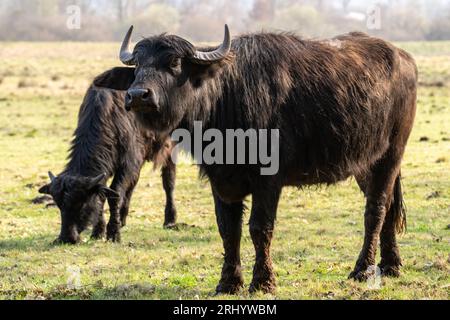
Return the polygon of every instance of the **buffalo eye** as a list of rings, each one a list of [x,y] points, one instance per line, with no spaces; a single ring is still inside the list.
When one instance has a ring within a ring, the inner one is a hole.
[[[179,58],[172,58],[169,63],[169,67],[172,72],[176,74],[180,73],[181,69],[180,71],[181,63],[181,59]]]
[[[180,66],[181,62],[182,61],[178,58],[175,58],[171,59],[170,63],[170,67],[172,68],[176,68]]]

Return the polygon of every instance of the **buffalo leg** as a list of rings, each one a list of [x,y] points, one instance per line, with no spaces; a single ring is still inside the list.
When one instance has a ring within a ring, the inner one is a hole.
[[[398,276],[401,261],[396,241],[396,225],[401,227],[405,222],[404,210],[402,202],[402,194],[400,180],[400,172],[401,162],[414,120],[416,108],[416,92],[415,83],[410,83],[408,96],[399,97],[395,112],[402,115],[394,127],[390,146],[383,158],[376,163],[363,183],[358,182],[364,189],[367,200],[365,215],[365,235],[363,247],[354,270],[349,277],[360,281],[367,278],[366,268],[375,265],[375,255],[378,238],[380,238],[381,254],[381,261],[380,266],[384,275]]]
[[[378,265],[381,270],[383,276],[398,277],[400,274],[400,267],[402,264],[400,255],[396,239],[395,220],[394,207],[392,204],[389,210],[386,215],[385,221],[381,232],[380,239],[381,257],[381,261],[379,265]]]
[[[125,227],[127,222],[127,217],[128,217],[131,200],[134,191],[138,181],[137,179],[133,179],[130,183],[124,197],[123,202],[120,209],[120,213],[121,227]]]
[[[240,245],[242,229],[242,219],[244,206],[242,201],[240,202],[230,204],[223,202],[215,193],[214,195],[215,207],[217,222],[220,234],[222,238],[224,250],[225,251],[221,279],[217,287],[216,291],[219,295],[220,293],[229,294],[235,294],[243,287],[243,279],[241,271]]]
[[[120,229],[122,225],[122,220],[121,213],[123,205],[127,202],[126,199],[127,192],[130,186],[138,180],[136,177],[136,172],[132,172],[131,170],[125,170],[124,168],[120,168],[116,173],[110,188],[117,192],[119,196],[118,198],[108,198],[108,202],[110,211],[110,218],[107,227],[107,240],[115,242],[120,242],[121,239],[120,234]]]
[[[270,248],[273,235],[277,208],[281,191],[280,187],[261,187],[261,190],[253,194],[253,201],[250,222],[250,233],[254,246],[256,255],[256,259],[253,272],[253,279],[249,289],[252,294],[257,291],[261,291],[265,293],[273,293],[276,288],[275,277],[273,271],[272,262],[270,254]]]
[[[396,238],[397,228],[399,224],[401,229],[406,227],[406,215],[403,203],[403,198],[401,184],[401,178],[399,174],[395,182],[393,199],[388,208],[386,218],[380,235],[381,261],[379,265],[383,276],[398,277],[400,274],[400,267],[402,263]]]
[[[103,199],[98,199],[98,201],[97,214],[96,212],[97,217],[92,231],[91,238],[99,240],[104,238],[106,234],[106,223],[104,215],[104,206],[105,200]]]
[[[348,277],[360,281],[366,281],[369,275],[367,269],[371,266],[375,266],[375,259],[378,242],[385,220],[390,221],[389,211],[387,211],[387,207],[390,206],[393,196],[394,185],[399,174],[399,162],[389,157],[385,157],[377,163],[364,183],[359,182],[360,186],[365,186],[366,204],[365,214],[364,218],[365,232],[363,247],[353,271]],[[386,233],[390,235],[389,222],[384,228]]]
[[[166,228],[171,228],[175,226],[177,218],[177,213],[174,200],[174,194],[176,175],[176,166],[173,162],[169,160],[166,166],[162,168],[162,177],[163,187],[165,191],[166,197],[165,215],[164,226]]]
[[[380,236],[381,261],[379,265],[382,275],[387,276],[397,277],[401,274],[399,270],[402,264],[396,238],[395,218],[396,210],[394,201],[391,201],[390,205],[386,207],[386,214]],[[368,182],[371,178],[371,174],[366,176],[362,176],[356,177],[356,179],[360,188],[365,195],[368,189]],[[400,177],[398,177],[395,183],[396,183],[395,188],[400,188],[399,192],[401,192]],[[398,198],[397,201],[401,201]]]
[[[121,239],[120,232],[121,225],[120,208],[124,197],[122,192],[112,186],[111,188],[120,194],[120,198],[109,198],[108,200],[110,211],[110,218],[107,227],[107,241],[120,242]]]

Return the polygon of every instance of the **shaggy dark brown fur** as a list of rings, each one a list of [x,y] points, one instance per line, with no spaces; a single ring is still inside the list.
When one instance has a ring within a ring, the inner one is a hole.
[[[155,167],[162,167],[163,186],[166,192],[165,226],[174,225],[176,218],[176,211],[173,199],[173,193],[175,182],[175,166],[170,159],[172,146],[170,141],[139,125],[136,120],[134,114],[126,112],[124,106],[125,91],[119,91],[96,87],[94,83],[89,89],[80,108],[78,123],[70,151],[69,160],[64,171],[49,184],[41,188],[40,192],[51,194],[61,211],[62,220],[59,241],[66,243],[78,243],[79,235],[90,222],[94,224],[92,238],[103,238],[106,231],[106,225],[103,214],[104,201],[108,200],[111,215],[107,228],[107,239],[120,242],[120,228],[125,226],[132,195],[139,178],[140,172],[145,161],[153,161]],[[112,69],[99,76],[96,80],[108,78],[116,71]],[[113,176],[111,187],[107,188],[105,184]]]
[[[196,48],[180,37],[163,35],[145,39],[138,43],[134,51],[137,67],[129,77],[116,78],[99,84],[108,87],[120,80],[129,89],[142,88],[152,90],[158,108],[152,108],[144,103],[133,107],[142,125],[162,133],[171,132],[177,128],[186,128],[192,132],[194,120],[202,120],[204,129],[215,128],[223,132],[227,129],[280,129],[280,170],[275,176],[260,176],[260,166],[240,165],[202,165],[201,170],[210,180],[214,196],[219,229],[224,242],[225,260],[218,292],[234,293],[242,286],[241,265],[239,251],[242,221],[243,201],[250,194],[253,198],[250,220],[250,233],[257,253],[251,290],[274,291],[275,285],[270,256],[270,248],[279,198],[283,187],[334,183],[355,176],[367,199],[364,244],[351,278],[362,280],[366,278],[368,267],[374,265],[377,242],[381,240],[381,268],[384,275],[398,275],[401,262],[395,238],[396,231],[402,231],[406,224],[400,181],[400,165],[407,141],[413,125],[416,108],[417,69],[413,57],[388,42],[359,33],[350,33],[328,41],[316,41],[304,40],[292,34],[257,33],[238,37],[232,43],[232,54],[225,60],[207,65],[198,65],[192,58]]]

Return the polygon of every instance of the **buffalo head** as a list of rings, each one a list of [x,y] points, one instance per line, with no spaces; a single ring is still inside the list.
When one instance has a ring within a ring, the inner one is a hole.
[[[61,231],[57,242],[75,244],[79,242],[80,238],[79,234],[85,230],[92,219],[98,218],[94,215],[99,214],[98,210],[102,210],[100,198],[117,197],[117,193],[104,185],[106,178],[106,173],[94,178],[87,177],[73,176],[64,174],[58,177],[49,172],[50,183],[40,188],[39,192],[43,194],[47,194],[52,196],[61,213]]]
[[[175,128],[185,116],[189,103],[199,99],[200,94],[199,89],[205,80],[215,76],[231,59],[231,41],[229,29],[225,25],[225,34],[223,43],[218,47],[203,51],[196,49],[194,45],[182,38],[172,35],[163,35],[147,38],[141,41],[132,49],[130,44],[133,27],[129,29],[122,44],[120,52],[120,58],[123,63],[134,68],[117,68],[107,76],[97,78],[94,83],[98,86],[127,91],[126,98],[126,107],[128,111],[132,110],[137,112],[144,121],[145,125],[156,131],[169,131]]]

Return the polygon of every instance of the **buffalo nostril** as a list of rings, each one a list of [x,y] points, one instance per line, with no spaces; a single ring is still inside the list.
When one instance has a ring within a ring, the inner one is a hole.
[[[131,111],[131,104],[133,99],[131,94],[129,93],[127,93],[125,99],[125,107],[126,111]]]
[[[131,94],[129,93],[127,93],[126,98],[126,103],[130,103],[132,100],[133,99]]]
[[[147,100],[150,98],[150,92],[151,91],[147,90],[143,93],[142,98],[142,100],[146,101]]]

